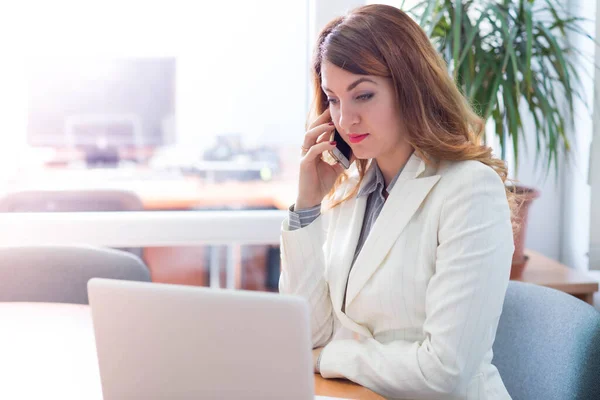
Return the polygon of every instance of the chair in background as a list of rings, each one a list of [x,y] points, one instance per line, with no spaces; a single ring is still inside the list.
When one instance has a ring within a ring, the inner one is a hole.
[[[510,281],[493,348],[494,356],[492,363],[497,367],[509,393],[514,400],[545,399],[600,399],[600,313],[588,304],[560,291],[526,283]]]
[[[121,190],[29,190],[10,193],[0,198],[0,212],[82,212],[117,211],[140,211],[144,209],[142,201],[135,193]],[[142,248],[119,248],[122,250],[130,252],[142,258]]]
[[[87,285],[88,280],[95,277],[150,282],[151,278],[150,273],[143,261],[133,254],[118,250],[87,246],[27,246],[25,247],[0,247],[0,301],[11,302],[50,302],[84,304],[88,304]]]

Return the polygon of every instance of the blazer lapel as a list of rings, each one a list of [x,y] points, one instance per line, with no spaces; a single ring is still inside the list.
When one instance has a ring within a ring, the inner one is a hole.
[[[372,336],[368,329],[358,324],[348,317],[342,310],[342,305],[346,289],[348,274],[351,267],[362,226],[367,200],[367,196],[363,196],[355,199],[351,199],[341,204],[339,213],[337,216],[336,228],[332,231],[332,244],[328,262],[327,278],[330,289],[330,295],[335,313],[339,320],[345,327],[368,337]]]
[[[350,274],[346,296],[346,309],[381,264],[387,255],[397,239],[434,185],[438,182],[441,176],[437,175],[426,177],[419,177],[425,170],[425,163],[420,158],[413,154],[398,179],[371,230],[355,262]],[[352,227],[360,231],[361,227]]]

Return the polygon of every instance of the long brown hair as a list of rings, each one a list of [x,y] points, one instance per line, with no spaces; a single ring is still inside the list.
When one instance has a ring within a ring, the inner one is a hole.
[[[492,149],[482,144],[482,135],[484,131],[484,122],[473,110],[448,73],[447,66],[419,25],[398,8],[384,5],[367,5],[355,9],[345,16],[336,18],[327,24],[318,37],[312,60],[312,79],[315,96],[309,118],[309,122],[327,109],[326,96],[321,86],[321,66],[324,61],[355,74],[386,77],[392,80],[407,142],[415,149],[415,153],[428,164],[442,160],[477,160],[494,169],[505,183],[507,176],[507,167],[504,161],[492,156]],[[366,172],[368,160],[356,160],[360,181],[349,194],[332,205],[333,207],[356,195]],[[330,197],[347,178],[347,174],[341,174],[330,193]],[[514,193],[507,188],[507,198],[513,212],[515,207]]]

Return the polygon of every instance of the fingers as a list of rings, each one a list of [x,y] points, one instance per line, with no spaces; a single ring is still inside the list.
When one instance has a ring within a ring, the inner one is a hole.
[[[316,139],[316,143],[321,143],[325,141],[329,141],[333,140],[332,137],[333,130],[327,130],[327,131],[323,133]]]
[[[309,127],[309,129],[311,129],[318,126],[326,123],[330,121],[331,119],[330,109],[328,107],[326,110],[313,121]]]
[[[310,126],[308,131],[306,132],[302,146],[302,155],[304,156],[312,146],[318,143],[328,140],[331,133],[333,132],[334,126],[333,122],[331,122],[331,115],[328,107],[320,116],[316,118]]]
[[[332,150],[335,146],[335,142],[326,141],[313,145],[305,155],[303,161],[310,162],[314,161],[316,158],[320,158],[322,153],[326,151]]]
[[[310,130],[305,134],[304,141],[302,145],[303,149],[310,149],[314,145],[323,141],[328,140],[329,136],[330,136],[334,129],[333,125],[326,124],[322,124]],[[328,139],[321,139],[326,138]]]

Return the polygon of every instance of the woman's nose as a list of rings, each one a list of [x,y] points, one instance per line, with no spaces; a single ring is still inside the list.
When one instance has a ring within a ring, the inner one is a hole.
[[[352,133],[351,128],[356,125],[360,122],[360,118],[357,112],[350,106],[343,106],[343,104],[340,108],[339,120],[338,124],[343,131],[347,133]]]

